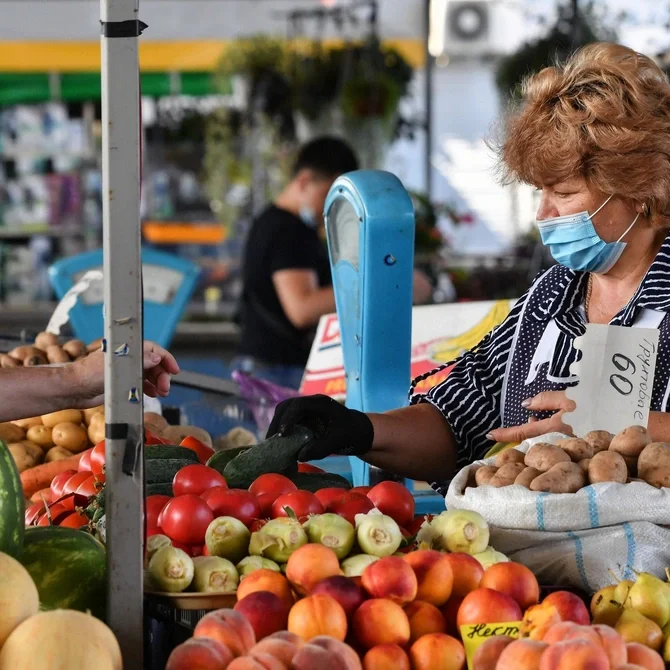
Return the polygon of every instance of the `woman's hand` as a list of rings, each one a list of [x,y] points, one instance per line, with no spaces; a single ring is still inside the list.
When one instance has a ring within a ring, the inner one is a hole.
[[[572,435],[572,428],[563,422],[563,415],[567,412],[574,411],[576,404],[566,396],[564,391],[546,391],[526,400],[521,404],[530,412],[552,411],[556,412],[551,418],[539,420],[532,416],[527,424],[513,427],[496,429],[486,436],[491,440],[497,442],[521,442],[526,439],[535,437],[552,432],[560,432]]]

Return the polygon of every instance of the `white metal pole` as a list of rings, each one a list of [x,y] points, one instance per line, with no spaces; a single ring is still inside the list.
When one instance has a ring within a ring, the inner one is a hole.
[[[139,0],[100,0],[101,24],[103,224],[105,337],[106,363],[105,372],[106,454],[106,517],[108,622],[120,642],[125,667],[143,668],[143,496],[142,289],[140,247],[139,83],[138,36],[143,26],[138,20]]]

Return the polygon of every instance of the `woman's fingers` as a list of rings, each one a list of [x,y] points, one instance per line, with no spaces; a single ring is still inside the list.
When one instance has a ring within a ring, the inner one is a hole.
[[[528,439],[553,432],[559,432],[567,434],[572,434],[571,427],[563,423],[562,416],[562,412],[559,413],[547,419],[534,421],[523,425],[506,428],[502,428],[491,431],[487,436],[489,440],[497,442],[521,442]]]
[[[533,411],[555,411],[559,410],[568,411],[573,411],[576,406],[574,402],[566,396],[565,391],[546,391],[537,395],[522,402],[522,406],[527,409]]]

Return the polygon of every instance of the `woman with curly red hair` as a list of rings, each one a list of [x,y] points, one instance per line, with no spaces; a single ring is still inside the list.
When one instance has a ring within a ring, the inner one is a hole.
[[[577,383],[569,368],[575,359],[574,338],[583,334],[587,323],[651,327],[660,329],[659,352],[653,390],[649,428],[655,441],[670,441],[670,318],[665,318],[670,305],[670,82],[652,60],[623,46],[601,43],[584,47],[563,64],[545,69],[524,81],[522,101],[506,119],[499,149],[503,179],[533,184],[542,192],[536,219],[540,234],[558,264],[537,278],[506,319],[473,349],[461,355],[447,379],[424,395],[411,392],[411,406],[386,413],[367,415],[349,410],[322,396],[294,399],[279,406],[270,433],[295,423],[310,424],[320,437],[305,448],[300,460],[319,459],[331,453],[356,454],[377,467],[412,478],[433,481],[440,491],[456,468],[483,456],[495,441],[517,441],[556,430],[569,431],[561,419],[570,405],[564,389]]]

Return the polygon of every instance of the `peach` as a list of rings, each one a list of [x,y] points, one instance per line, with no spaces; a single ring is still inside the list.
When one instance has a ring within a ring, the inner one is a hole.
[[[559,642],[564,641],[566,635],[573,629],[578,627],[578,625],[570,621],[562,621],[550,628],[542,639],[549,644],[553,644]]]
[[[477,559],[468,554],[457,552],[455,553],[445,554],[451,565],[453,577],[452,596],[464,597],[473,590],[477,589],[484,574],[484,569]]]
[[[555,625],[561,623],[560,616],[557,609],[551,605],[540,604],[529,608],[525,611],[519,633],[521,638],[529,638],[535,640],[543,640],[547,632]]]
[[[233,654],[226,646],[215,640],[207,638],[192,638],[174,648],[168,659],[165,670],[190,670],[195,667],[204,670],[220,670],[227,667],[233,660]]]
[[[432,633],[422,637],[411,646],[409,654],[414,670],[434,670],[438,668],[442,670],[461,670],[465,667],[466,657],[462,643],[451,636],[441,633]]]
[[[356,653],[346,643],[329,638],[323,639],[319,637],[304,645],[294,657],[291,666],[292,670],[328,670],[362,670],[361,662]]]
[[[562,621],[572,621],[578,624],[585,625],[590,625],[590,616],[587,608],[581,598],[574,594],[567,591],[557,591],[549,595],[544,599],[542,604],[555,606]]]
[[[361,587],[348,577],[338,575],[329,577],[321,581],[312,589],[311,594],[325,593],[338,601],[345,611],[349,619],[364,600],[365,596]]]
[[[438,607],[443,606],[450,598],[453,586],[453,572],[450,561],[446,555],[434,550],[418,550],[405,555],[404,560],[410,565],[414,572],[418,581],[417,599]]]
[[[496,670],[496,666],[499,658],[505,648],[515,640],[508,636],[504,636],[500,635],[489,638],[478,647],[472,657],[472,670]]]
[[[338,558],[333,550],[321,544],[315,543],[310,543],[304,545],[290,555],[286,568],[286,576],[296,592],[303,596],[309,594],[314,586],[325,578],[342,574]]]
[[[583,639],[578,639],[554,643],[542,653],[539,670],[610,670],[609,660],[602,647],[591,643]]]
[[[281,599],[273,593],[265,591],[256,591],[244,597],[235,604],[234,610],[242,613],[250,623],[255,633],[256,640],[260,640],[287,627],[289,610]]]
[[[352,621],[352,628],[358,642],[363,648],[368,649],[378,645],[389,644],[406,645],[410,638],[410,625],[407,615],[399,605],[387,599],[373,599],[364,602],[354,614]]]
[[[614,670],[646,670],[644,666],[641,666],[637,664],[627,663],[616,667]]]
[[[446,632],[455,637],[460,638],[460,632],[457,626],[457,616],[459,608],[464,598],[452,596],[444,607],[441,608],[442,614],[444,615],[446,623]]]
[[[329,653],[332,659],[337,659],[338,663],[338,668],[342,667],[342,670],[362,670],[361,660],[358,655],[349,645],[342,641],[337,640],[329,636],[316,636],[305,646],[310,648],[314,647],[323,649]]]
[[[522,668],[524,670],[539,670],[542,656],[549,645],[540,641],[528,639],[519,639],[506,646],[499,658],[496,670],[518,670]]]
[[[242,599],[254,592],[261,591],[267,591],[273,593],[279,597],[289,610],[292,607],[295,601],[290,583],[285,576],[278,572],[267,569],[260,569],[252,572],[243,579],[238,586],[237,593],[238,600]]]
[[[256,641],[253,627],[243,614],[232,609],[219,609],[207,614],[199,621],[194,630],[193,638],[208,638],[216,640],[228,648],[234,657],[243,656],[253,647]]]
[[[637,665],[646,670],[665,670],[665,664],[660,654],[650,648],[638,643],[630,643],[626,645],[627,649],[627,659],[628,663]]]
[[[274,639],[271,637],[266,637],[255,645],[249,652],[249,656],[255,656],[260,653],[269,654],[281,661],[286,667],[290,667],[292,661],[302,644],[302,639],[300,645],[294,644],[282,639]]]
[[[573,625],[573,626],[566,629],[558,639],[555,638],[551,641],[557,642],[581,639],[589,642],[597,646],[603,646],[602,643],[601,638],[596,630],[590,626]],[[551,639],[551,634],[547,637]],[[549,639],[544,640],[549,642]]]
[[[361,581],[363,587],[372,598],[381,598],[391,600],[401,606],[414,600],[417,595],[418,585],[417,578],[411,566],[402,558],[395,556],[388,556],[368,565],[363,572]]]
[[[517,602],[507,595],[487,588],[478,588],[467,595],[461,604],[457,616],[457,624],[459,631],[463,625],[474,624],[488,624],[502,622],[517,622],[522,620],[522,614]]]
[[[446,622],[444,616],[437,607],[428,603],[416,600],[405,607],[405,612],[408,618],[410,625],[410,644],[411,644],[425,634],[434,633],[446,633]]]
[[[235,659],[227,666],[227,670],[286,670],[283,663],[269,654],[259,653],[254,656],[243,656]]]
[[[363,659],[363,670],[389,670],[391,667],[395,670],[410,670],[410,664],[408,656],[400,646],[393,644],[377,645],[369,650],[365,655]]]
[[[283,630],[272,634],[269,639],[286,641],[296,646],[300,647],[304,644],[304,640],[299,636],[286,630]]]
[[[347,634],[347,619],[344,609],[334,598],[325,594],[316,594],[297,601],[289,613],[288,622],[288,630],[300,636],[303,640],[307,641],[319,635],[329,635],[340,641],[344,641]]]
[[[611,667],[615,668],[627,662],[628,656],[625,640],[610,626],[601,624],[592,625],[591,629],[596,631],[600,639],[600,642],[609,660]]]
[[[539,602],[540,592],[538,581],[532,571],[522,564],[514,562],[505,562],[492,565],[485,571],[479,585],[481,587],[489,588],[508,595],[516,601],[523,612]]]

